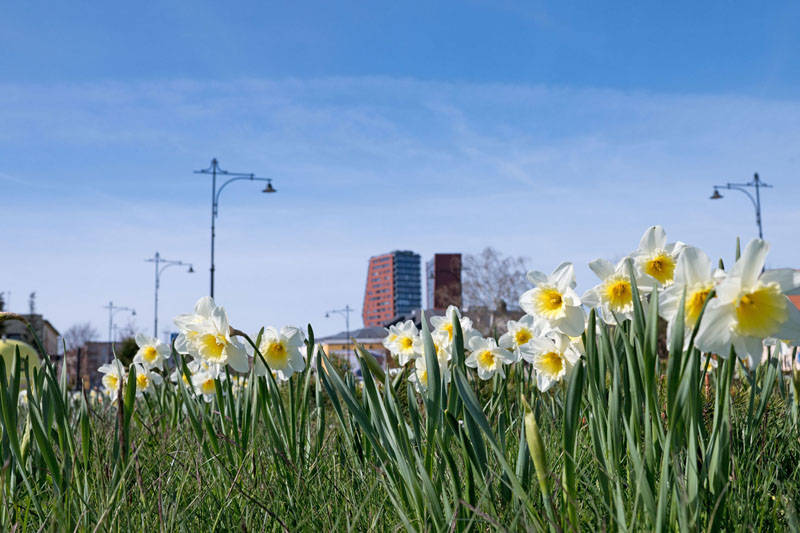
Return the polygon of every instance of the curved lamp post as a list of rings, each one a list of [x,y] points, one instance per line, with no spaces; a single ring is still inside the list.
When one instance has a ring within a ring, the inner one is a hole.
[[[756,214],[756,223],[758,228],[759,238],[763,239],[759,188],[772,188],[772,186],[760,180],[758,173],[755,173],[752,181],[747,183],[728,183],[724,185],[715,185],[713,194],[709,198],[714,200],[723,198],[718,189],[723,189],[736,190],[744,192],[753,204]],[[746,189],[751,187],[755,189],[755,197]]]
[[[154,310],[154,338],[158,338],[157,328],[158,320],[158,294],[160,286],[160,276],[162,272],[171,266],[189,266],[187,273],[194,273],[193,264],[175,260],[169,260],[161,258],[159,252],[156,252],[154,257],[145,260],[145,262],[151,262],[155,263],[155,287]],[[160,267],[161,264],[165,265]]]
[[[215,231],[215,220],[218,215],[218,205],[219,195],[226,186],[232,182],[241,180],[260,181],[268,183],[262,191],[264,193],[273,193],[278,192],[273,187],[270,178],[265,178],[257,177],[251,173],[243,173],[229,172],[221,169],[216,158],[212,159],[210,167],[202,170],[194,171],[195,174],[208,174],[212,175],[212,207],[211,230],[211,256],[210,279],[210,295],[213,299],[214,293],[214,276],[215,272],[214,255]],[[231,177],[217,189],[216,183],[217,175]]]
[[[136,315],[136,311],[132,308],[121,306],[115,306],[111,300],[108,305],[102,307],[109,310],[109,342],[109,362],[112,358],[112,352],[111,348],[113,341],[112,333],[114,326],[113,321],[114,316],[119,312],[123,311],[127,311],[131,312],[132,317]]]
[[[348,355],[350,351],[350,336],[349,315],[350,313],[356,311],[347,304],[345,308],[341,309],[330,310],[325,313],[325,318],[330,318],[330,314],[339,314],[345,318],[346,326],[346,341],[348,349]]]

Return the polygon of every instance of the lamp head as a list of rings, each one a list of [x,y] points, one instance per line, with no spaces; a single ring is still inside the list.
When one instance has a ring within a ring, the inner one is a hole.
[[[131,311],[132,316],[135,316],[136,315],[136,311],[134,310]]]
[[[724,197],[719,193],[718,189],[715,188],[713,193],[710,197],[711,200],[720,199]]]
[[[192,265],[190,265],[188,270],[187,273],[193,273],[195,272]]]
[[[269,181],[268,180],[267,185],[263,191],[261,192],[266,193],[273,193],[277,192],[276,189],[274,189],[271,183],[271,181]]]
[[[327,312],[326,311],[325,318],[329,318],[329,313]]]

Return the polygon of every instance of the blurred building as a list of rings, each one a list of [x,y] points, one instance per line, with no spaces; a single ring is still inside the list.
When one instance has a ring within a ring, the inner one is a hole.
[[[370,258],[369,263],[362,316],[365,327],[381,326],[395,316],[405,314],[421,307],[421,263],[419,254],[409,251],[395,251]]]
[[[357,370],[359,366],[354,353],[355,347],[348,337],[346,331],[322,338],[316,339],[328,357],[335,357],[346,363],[351,370]],[[385,367],[390,352],[381,344],[387,333],[383,327],[377,326],[375,327],[367,327],[350,332],[351,337],[375,357],[380,365]]]
[[[454,253],[448,254],[437,253],[426,263],[427,297],[427,309],[436,310],[444,310],[451,305],[462,307],[461,254]]]
[[[97,387],[101,386],[102,374],[98,372],[98,368],[102,365],[110,362],[112,358],[111,344],[106,341],[101,342],[89,341],[82,346],[68,350],[64,356],[62,364],[66,365],[68,380],[71,387],[78,388],[78,383],[82,384],[83,388]]]
[[[59,343],[60,334],[51,323],[40,314],[21,315],[30,323],[48,355],[56,359],[61,352],[61,347]],[[22,322],[17,320],[4,321],[4,329],[3,336],[7,338],[21,341],[38,349],[38,345],[33,335],[26,325]]]

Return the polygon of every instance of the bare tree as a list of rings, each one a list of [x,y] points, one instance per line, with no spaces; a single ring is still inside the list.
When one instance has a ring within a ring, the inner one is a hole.
[[[462,271],[463,275],[463,293],[464,303],[467,308],[474,307],[482,307],[488,310],[495,310],[499,307],[515,309],[519,307],[518,301],[521,294],[530,288],[530,283],[525,279],[528,269],[525,258],[521,257],[506,256],[492,247],[486,247],[481,253],[476,255],[468,254],[464,256]]]
[[[83,323],[75,324],[65,331],[64,336],[63,336],[68,350],[84,346],[88,342],[100,337],[98,331],[93,328],[90,322],[85,322]]]

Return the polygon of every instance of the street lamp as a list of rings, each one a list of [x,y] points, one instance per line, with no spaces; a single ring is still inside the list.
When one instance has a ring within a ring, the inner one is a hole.
[[[111,348],[113,341],[112,333],[113,331],[113,318],[118,312],[123,311],[130,311],[132,316],[135,316],[136,314],[135,310],[131,308],[120,306],[115,306],[111,300],[108,305],[102,307],[108,309],[109,309],[109,362],[111,359],[111,355],[112,351]]]
[[[758,173],[755,173],[752,181],[748,183],[728,183],[725,185],[715,185],[713,194],[709,198],[714,200],[723,198],[719,191],[720,188],[740,191],[747,195],[753,204],[756,212],[756,223],[758,227],[759,238],[763,239],[759,188],[772,188],[772,186],[760,180]],[[746,187],[751,187],[755,188],[755,197],[747,191]]]
[[[191,263],[187,263],[175,260],[169,260],[161,258],[159,252],[156,252],[154,257],[144,260],[147,262],[151,262],[155,263],[155,287],[154,310],[154,337],[158,338],[157,330],[158,320],[158,293],[160,285],[160,276],[162,272],[171,266],[189,266],[187,273],[194,273],[193,266]],[[165,266],[159,268],[160,263]]]
[[[210,279],[210,295],[213,299],[214,293],[214,275],[215,271],[214,256],[215,228],[215,220],[218,215],[218,204],[219,196],[223,189],[231,182],[240,180],[261,181],[268,183],[262,191],[264,193],[273,193],[278,192],[273,187],[270,178],[255,177],[253,173],[241,173],[229,172],[221,169],[216,158],[211,160],[211,167],[193,172],[197,174],[212,174],[212,207],[211,230],[211,256]],[[222,176],[232,176],[217,189],[216,184],[216,178],[218,174]]]
[[[325,318],[330,318],[330,314],[332,313],[341,315],[345,317],[346,325],[346,334],[347,350],[349,355],[350,349],[350,337],[349,314],[355,311],[352,307],[351,309],[348,303],[345,308],[341,309],[330,310],[325,313]]]

